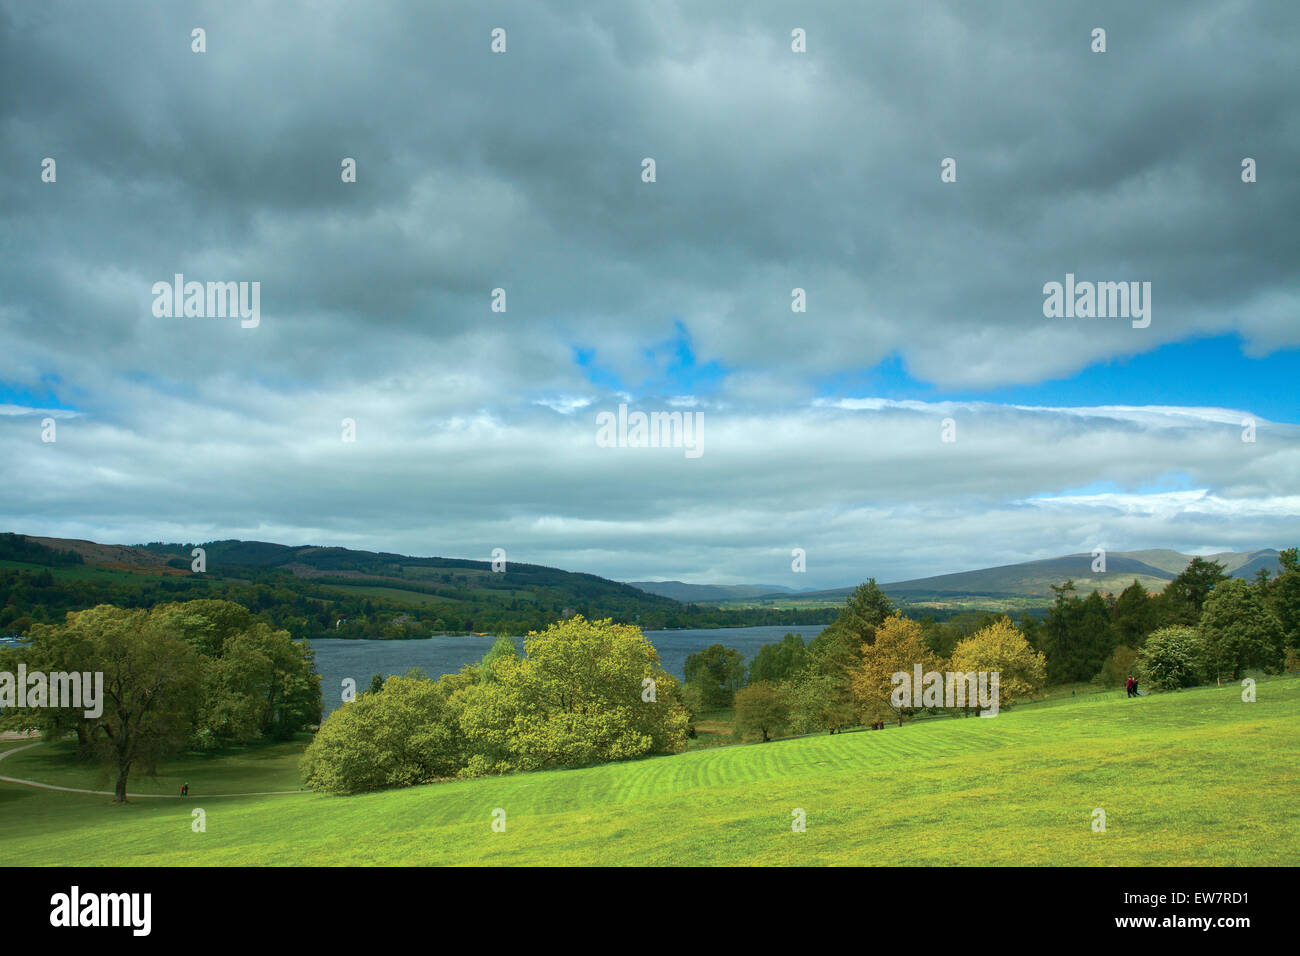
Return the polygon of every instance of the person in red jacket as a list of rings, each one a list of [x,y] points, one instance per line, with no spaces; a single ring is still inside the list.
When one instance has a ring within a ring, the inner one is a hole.
[[[1131,697],[1135,696],[1135,687],[1136,683],[1133,677],[1129,676],[1126,681],[1126,688],[1127,696],[1131,698]]]

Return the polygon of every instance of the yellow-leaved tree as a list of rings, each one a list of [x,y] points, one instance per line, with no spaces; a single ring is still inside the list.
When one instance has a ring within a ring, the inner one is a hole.
[[[862,650],[863,662],[854,675],[853,684],[854,697],[863,722],[879,728],[887,718],[896,718],[899,725],[915,709],[911,706],[900,706],[892,692],[897,685],[893,679],[895,673],[904,673],[911,682],[917,664],[921,665],[922,673],[941,669],[942,661],[924,641],[921,625],[896,611],[876,627],[874,643],[864,644]]]
[[[1000,617],[991,624],[958,643],[949,662],[950,670],[963,673],[976,672],[997,672],[999,676],[998,707],[1003,708],[1036,695],[1046,682],[1046,660],[1043,654],[1033,649],[1018,628],[1007,617]]]

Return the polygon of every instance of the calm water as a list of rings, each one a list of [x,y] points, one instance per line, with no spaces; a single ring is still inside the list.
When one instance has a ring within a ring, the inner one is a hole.
[[[419,666],[427,676],[435,678],[480,660],[494,642],[494,637],[458,636],[418,640],[384,641],[322,639],[312,642],[320,674],[326,714],[340,705],[343,678],[355,679],[359,691],[365,691],[373,674],[400,674]],[[717,643],[739,650],[749,662],[763,644],[779,642],[787,631],[800,634],[807,643],[825,628],[825,624],[793,626],[767,626],[698,630],[646,631],[645,635],[658,651],[664,668],[681,679],[686,656]]]

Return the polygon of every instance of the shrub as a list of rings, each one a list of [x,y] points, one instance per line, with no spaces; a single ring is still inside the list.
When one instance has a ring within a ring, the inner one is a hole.
[[[344,794],[425,783],[455,775],[463,762],[464,744],[454,708],[449,703],[450,682],[443,680],[435,682],[414,673],[386,678],[380,691],[362,694],[327,717],[305,752],[301,766],[306,783],[314,789],[337,794]]]
[[[1156,690],[1173,690],[1194,686],[1204,679],[1207,654],[1204,640],[1198,629],[1184,625],[1175,625],[1159,629],[1149,636],[1134,667],[1134,677]]]

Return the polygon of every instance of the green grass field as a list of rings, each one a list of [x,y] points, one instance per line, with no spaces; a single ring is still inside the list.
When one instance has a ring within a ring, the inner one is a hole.
[[[219,752],[187,755],[182,759],[161,764],[153,775],[134,771],[129,779],[128,792],[142,794],[178,794],[182,783],[188,782],[193,791],[207,793],[238,793],[303,789],[297,763],[312,735],[304,733],[289,742],[223,750]],[[34,747],[0,762],[0,775],[65,787],[98,790],[113,790],[116,774],[107,767],[79,764],[74,760],[75,744],[71,740]]]
[[[1142,865],[1293,865],[1300,862],[1300,747],[1300,676],[1261,680],[1256,703],[1242,703],[1240,687],[1207,688],[1130,700],[1119,693],[1061,696],[986,719],[932,719],[897,728],[692,751],[685,754],[591,768],[462,781],[353,797],[304,794],[205,799],[208,788],[287,790],[294,746],[258,759],[254,750],[211,760],[204,778],[189,759],[160,772],[170,785],[172,768],[188,775],[194,794],[189,800],[144,799],[116,808],[104,797],[59,793],[0,782],[0,865],[586,864],[647,865],[703,864]],[[88,781],[88,774],[43,745],[0,762],[3,776]],[[192,832],[190,810],[205,809],[207,832]],[[791,832],[792,809],[806,811],[807,832]],[[1106,812],[1106,833],[1091,830],[1095,807]],[[492,832],[495,808],[506,810],[506,832]]]

